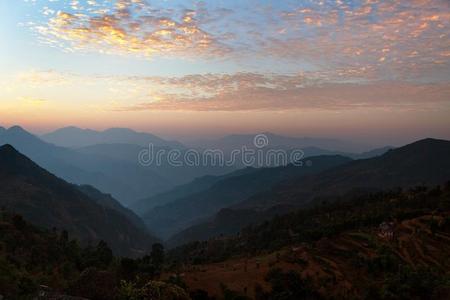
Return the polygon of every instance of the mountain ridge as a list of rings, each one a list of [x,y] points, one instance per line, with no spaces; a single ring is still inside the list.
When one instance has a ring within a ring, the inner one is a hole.
[[[265,191],[271,188],[275,184],[289,177],[300,177],[332,167],[351,160],[352,159],[340,156],[319,156],[305,159],[303,167],[295,166],[291,164],[287,166],[257,169],[237,176],[228,175],[220,179],[216,182],[211,182],[210,186],[203,190],[197,191],[191,194],[184,195],[166,204],[155,207],[146,212],[140,214],[149,228],[155,228],[161,237],[167,237],[207,218],[211,217],[221,209],[234,205],[246,199],[251,196]]]
[[[279,199],[284,199],[290,204],[301,204],[301,198],[308,199],[313,195],[318,196],[358,188],[362,189],[377,188],[393,188],[401,186],[410,186],[425,183],[438,184],[450,177],[450,161],[446,156],[450,151],[450,141],[426,138],[389,151],[380,156],[366,159],[356,160],[321,173],[303,178],[302,183],[293,181],[280,187],[273,197]],[[293,193],[305,195],[296,200],[293,197]],[[287,204],[281,200],[273,204]],[[251,208],[243,203],[242,208]],[[437,163],[438,158],[442,161]],[[248,202],[255,202],[254,199]],[[449,168],[442,167],[447,165]]]
[[[146,252],[157,239],[151,236],[142,228],[136,227],[131,220],[117,209],[113,209],[109,206],[100,204],[81,191],[77,186],[68,183],[43,169],[27,157],[21,154],[12,145],[5,145],[0,147],[0,193],[0,205],[10,211],[21,214],[31,223],[48,228],[65,229],[72,235],[78,238],[85,244],[96,241],[103,240],[109,244],[116,254],[134,256],[140,255]]]
[[[160,192],[172,187],[166,179],[154,170],[140,166],[136,158],[135,162],[119,160],[97,154],[82,153],[75,150],[54,145],[46,142],[28,132],[19,126],[15,126],[0,133],[0,145],[6,144],[10,144],[19,151],[27,156],[46,169],[67,181],[78,184],[88,184],[96,187],[103,191],[113,194],[114,197],[126,204],[140,198]]]
[[[99,144],[111,144],[115,143],[134,144],[142,146],[147,146],[152,143],[155,146],[164,146],[172,148],[181,149],[185,146],[176,141],[169,141],[150,133],[140,132],[127,128],[110,128],[100,131],[89,129],[84,129],[73,126],[66,127],[61,128],[46,134],[41,135],[41,138],[46,141],[57,145],[71,148],[76,147],[84,147]]]
[[[155,207],[164,205],[174,201],[180,198],[185,196],[194,194],[205,190],[209,188],[215,183],[226,178],[237,176],[257,171],[257,169],[252,167],[246,167],[248,168],[239,169],[235,171],[222,175],[206,175],[196,178],[190,182],[182,185],[177,186],[170,190],[153,196],[151,197],[142,199],[137,201],[129,207],[135,211],[147,211]]]
[[[417,185],[428,185],[441,184],[450,179],[450,159],[448,155],[450,151],[450,141],[427,138],[389,151],[383,155],[371,158],[351,161],[326,170],[297,179],[293,178],[280,183],[264,193],[259,193],[244,200],[219,212],[213,217],[201,223],[191,226],[171,237],[168,242],[169,245],[175,246],[181,243],[199,239],[206,239],[218,234],[228,235],[237,233],[241,229],[253,223],[258,223],[272,218],[277,215],[283,215],[295,209],[309,206],[338,197],[370,191],[376,191],[392,188],[405,188]]]
[[[374,146],[341,140],[328,138],[294,137],[281,135],[268,132],[261,132],[263,133],[245,134],[232,134],[216,139],[207,139],[185,142],[185,144],[195,147],[202,148],[212,148],[217,147],[222,150],[229,151],[233,149],[239,149],[244,145],[253,148],[254,137],[263,136],[267,141],[269,147],[278,147],[283,146],[284,149],[301,148],[310,147],[312,146],[329,150],[345,152],[363,152],[368,151],[374,148]]]

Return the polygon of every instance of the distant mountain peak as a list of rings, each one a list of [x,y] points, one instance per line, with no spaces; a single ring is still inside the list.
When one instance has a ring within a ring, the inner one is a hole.
[[[45,141],[59,146],[66,147],[80,148],[90,146],[104,144],[132,144],[146,147],[150,144],[172,148],[185,148],[181,143],[174,141],[169,141],[147,132],[140,132],[127,128],[118,128],[120,127],[105,129],[104,131],[100,131],[89,129],[81,129],[77,127],[65,127],[43,135],[40,137]]]
[[[20,126],[16,125],[15,125],[13,126],[6,130],[10,132],[25,133],[29,133]]]
[[[132,129],[126,128],[116,127],[112,127],[114,128],[109,128],[103,131],[104,133],[109,132],[118,132],[122,133],[120,132],[131,133],[138,133],[138,132]]]
[[[81,128],[76,126],[68,126],[56,130],[53,132],[97,132],[94,130],[85,128]]]
[[[11,136],[25,138],[35,138],[35,136],[23,128],[23,127],[16,125],[9,128],[4,131],[4,134]]]
[[[26,130],[19,126],[14,126],[1,132],[0,130],[1,135],[0,136],[0,145],[9,144],[19,151],[24,153],[28,153],[28,150],[34,154],[41,151],[47,151],[48,149],[46,144],[34,135]],[[29,153],[30,156],[34,156],[32,155]]]

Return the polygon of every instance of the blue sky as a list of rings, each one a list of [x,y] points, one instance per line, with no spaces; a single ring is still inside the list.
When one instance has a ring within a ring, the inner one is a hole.
[[[201,29],[213,39],[212,45],[219,53],[197,53],[188,47],[196,48],[195,41],[174,53],[164,50],[147,55],[142,53],[121,53],[116,45],[81,45],[79,40],[64,36],[77,27],[84,27],[92,33],[99,34],[89,24],[93,19],[118,14],[120,1],[57,0],[53,1],[38,0],[18,1],[12,6],[10,1],[2,0],[1,5],[2,34],[8,42],[3,57],[7,68],[24,69],[29,68],[76,72],[82,74],[95,72],[102,74],[181,76],[189,74],[255,72],[291,73],[336,68],[338,64],[360,66],[374,64],[367,59],[383,59],[382,52],[355,55],[346,57],[332,51],[345,49],[347,42],[350,51],[367,50],[363,47],[376,46],[387,40],[364,34],[375,26],[385,26],[379,30],[400,30],[405,27],[411,27],[395,36],[388,46],[397,46],[397,52],[393,58],[414,52],[417,46],[434,42],[439,48],[419,59],[432,61],[439,57],[439,51],[448,51],[448,2],[444,1],[366,1],[153,1],[122,1],[130,15],[118,19],[116,23],[108,25],[123,28],[133,22],[143,24],[142,17],[158,19],[163,18],[180,23],[187,10],[194,14],[196,28]],[[62,32],[44,33],[38,28],[53,29],[50,23],[64,13],[83,16],[71,24],[73,28],[58,28]],[[388,66],[379,66],[378,79],[394,79],[425,80],[419,76],[409,78],[397,68],[395,72]],[[426,6],[428,11],[423,12],[425,17],[437,16],[437,20],[422,23],[415,20],[409,24],[411,18],[417,18],[418,10]],[[442,69],[427,76],[431,80],[447,80],[449,74]],[[417,41],[407,36],[424,24],[430,27],[420,36],[416,36]],[[382,23],[392,22],[403,17],[403,22],[396,27]],[[148,31],[162,29],[159,24],[146,25]],[[300,43],[309,44],[312,49],[302,49]],[[52,47],[42,43],[43,38],[53,43]],[[72,47],[79,47],[72,53],[65,53]],[[314,50],[323,55],[314,58]],[[133,30],[128,29],[126,34],[133,35]],[[407,69],[408,63],[403,62],[402,68]],[[96,37],[85,35],[85,40]],[[94,10],[108,10],[102,13]],[[107,56],[102,51],[110,51]]]
[[[259,128],[280,133],[334,135],[336,126],[347,136],[361,135],[358,130],[364,128],[382,137],[386,129],[374,130],[374,123],[387,121],[391,128],[398,128],[398,135],[418,136],[424,133],[419,128],[428,128],[430,135],[443,136],[449,126],[450,76],[450,4],[447,0],[273,1],[239,1],[45,0],[0,1],[0,34],[4,42],[0,49],[0,113],[7,123],[23,122],[39,131],[65,125],[84,124],[91,127],[129,126],[170,135],[227,133],[231,131],[248,132]],[[419,121],[422,114],[433,115],[432,121]],[[217,131],[211,130],[212,122],[219,122]],[[353,122],[344,126],[344,118]],[[271,118],[271,122],[260,122],[265,118]]]

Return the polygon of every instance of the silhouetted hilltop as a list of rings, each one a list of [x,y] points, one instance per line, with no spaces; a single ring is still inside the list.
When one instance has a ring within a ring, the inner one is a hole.
[[[142,228],[137,227],[123,212],[124,208],[119,209],[92,199],[77,187],[62,180],[51,174],[17,151],[10,145],[0,147],[0,205],[10,211],[23,215],[25,219],[37,225],[49,228],[65,229],[72,235],[78,238],[85,243],[95,242],[101,240],[106,241],[117,254],[134,256],[145,253],[156,239],[152,237]]]
[[[370,191],[379,191],[392,188],[402,188],[420,185],[428,185],[441,184],[450,179],[450,142],[445,140],[425,139],[396,149],[390,150],[384,154],[373,158],[350,161],[318,173],[298,178],[292,177],[265,191],[254,195],[232,206],[200,224],[195,224],[173,236],[169,241],[169,245],[179,245],[184,242],[207,239],[222,234],[227,235],[234,234],[247,225],[254,224],[267,220],[277,215],[281,215],[301,207],[309,206],[321,201],[336,201],[341,196],[345,196],[351,193],[364,193]]]
[[[319,196],[334,195],[348,192],[352,190],[364,190],[403,187],[426,184],[430,185],[443,183],[450,178],[450,141],[434,139],[425,139],[391,150],[380,156],[367,159],[357,160],[348,163],[305,178],[300,181],[293,180],[277,187],[269,194],[259,197],[253,197],[239,207],[246,208],[256,207],[267,208],[274,205],[286,204],[293,205],[302,205]]]

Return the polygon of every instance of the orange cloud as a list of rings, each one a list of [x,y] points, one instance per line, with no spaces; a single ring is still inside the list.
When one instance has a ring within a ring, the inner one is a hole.
[[[417,110],[429,109],[438,103],[450,103],[450,83],[422,84],[403,82],[328,83],[311,81],[303,75],[288,76],[284,75],[275,75],[267,76],[259,74],[242,73],[233,75],[201,75],[162,80],[164,88],[155,94],[149,101],[127,106],[123,106],[115,109],[121,111],[163,110],[184,111],[280,111],[301,109],[338,110],[343,110],[359,108],[379,108]],[[174,93],[166,92],[169,90],[177,90],[182,92]]]
[[[450,2],[442,0],[410,0],[388,1],[370,0],[372,1],[361,1],[362,5],[356,8],[350,7],[342,1],[338,1],[334,4],[325,4],[319,9],[301,9],[280,15],[285,23],[282,27],[289,28],[288,32],[281,36],[273,36],[269,43],[265,43],[264,51],[269,54],[278,58],[284,58],[289,61],[301,58],[324,67],[336,68],[362,67],[373,70],[371,75],[380,78],[410,79],[423,77],[432,74],[436,76],[447,74],[450,67],[450,60],[442,60],[442,54],[450,51]],[[305,28],[313,34],[305,34]],[[338,17],[341,12],[342,18]]]
[[[400,0],[396,1],[364,0],[358,1],[358,5],[350,6],[343,1],[330,1],[292,2],[285,11],[260,3],[250,7],[243,6],[241,10],[219,7],[201,2],[192,5],[191,9],[157,8],[142,0],[118,0],[113,2],[103,1],[71,1],[71,9],[60,11],[45,6],[41,11],[46,22],[32,26],[44,43],[71,51],[95,51],[101,53],[135,55],[147,57],[162,56],[221,58],[243,61],[257,57],[263,63],[266,58],[282,59],[288,65],[302,61],[309,63],[321,71],[337,69],[365,69],[366,79],[385,80],[406,80],[418,78],[447,76],[450,68],[450,58],[447,54],[450,50],[450,2],[446,0]]]
[[[23,73],[18,76],[14,82],[10,82],[9,86],[28,87],[28,94],[39,91],[39,97],[50,99],[54,102],[65,102],[75,103],[77,97],[94,97],[98,100],[96,109],[106,111],[147,111],[156,110],[179,111],[267,111],[307,110],[336,111],[360,108],[379,108],[407,110],[429,110],[441,105],[448,105],[450,101],[450,82],[426,83],[392,81],[354,80],[350,83],[346,78],[357,77],[366,70],[350,70],[345,69],[332,72],[310,72],[289,75],[281,74],[241,73],[229,74],[197,74],[178,77],[144,76],[91,76],[59,73],[52,71]],[[53,92],[57,88],[61,96],[56,98]],[[87,100],[80,107],[92,102]],[[340,76],[346,79],[339,81]]]
[[[166,55],[173,54],[189,56],[200,55],[210,56],[221,55],[229,50],[222,44],[213,35],[202,29],[196,17],[195,11],[182,11],[179,18],[172,15],[165,16],[151,9],[151,7],[143,1],[137,0],[118,0],[113,9],[104,8],[100,9],[95,1],[89,1],[90,6],[98,7],[94,10],[80,7],[78,1],[72,1],[71,8],[78,13],[59,11],[50,18],[46,24],[33,27],[41,36],[41,40],[48,44],[64,48],[66,50],[98,51],[111,54],[137,54],[147,57],[155,54]]]

